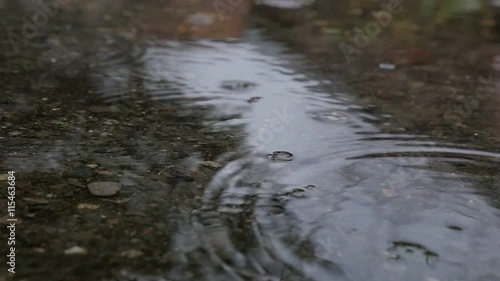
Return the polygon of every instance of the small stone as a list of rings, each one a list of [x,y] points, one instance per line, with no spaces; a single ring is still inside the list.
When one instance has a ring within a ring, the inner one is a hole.
[[[100,206],[98,205],[86,203],[81,203],[77,205],[77,208],[80,209],[87,209],[94,210],[100,208]]]
[[[205,161],[201,162],[201,165],[208,168],[214,169],[218,169],[222,168],[222,165],[221,164],[214,161]]]
[[[111,125],[115,125],[119,123],[118,121],[111,119],[106,119],[108,120],[104,120],[103,123],[104,124],[109,126]]]
[[[391,197],[395,195],[393,190],[389,189],[383,189],[381,190],[383,194],[383,195],[387,197]]]
[[[99,175],[108,176],[113,176],[117,175],[117,173],[112,171],[99,171],[98,173]]]
[[[72,178],[68,178],[67,180],[68,184],[76,187],[84,187],[84,186],[78,179]]]
[[[114,200],[108,199],[102,199],[102,200],[110,202],[117,204],[122,204],[127,202],[132,198],[127,198],[123,199]]]
[[[97,167],[99,166],[96,164],[89,164],[87,165],[86,166],[92,169],[96,168]]]
[[[35,253],[39,253],[41,254],[45,253],[46,250],[44,248],[40,248],[36,247],[38,248],[33,248],[33,250]]]
[[[62,195],[66,198],[69,198],[74,197],[75,193],[71,191],[67,192]]]
[[[28,204],[35,205],[44,205],[49,204],[49,201],[45,199],[35,198],[24,198],[22,199],[28,203]]]
[[[8,174],[0,174],[0,181],[7,181],[9,176]]]
[[[84,248],[78,246],[74,246],[74,247],[69,248],[65,250],[64,249],[64,254],[69,255],[85,255],[87,254],[87,250]]]
[[[194,25],[209,25],[213,24],[215,20],[215,16],[211,14],[206,14],[198,13],[196,14],[191,15],[187,18],[187,22]]]
[[[88,110],[93,113],[111,113],[118,112],[119,110],[117,106],[90,106]]]
[[[53,227],[48,226],[44,228],[44,232],[46,232],[48,234],[54,234],[58,232],[58,229]]]
[[[52,194],[46,194],[46,197],[49,198],[53,198],[56,197]]]
[[[393,64],[387,63],[381,63],[380,65],[379,63],[379,68],[385,70],[393,70],[397,67]]]
[[[92,171],[88,167],[84,165],[81,165],[74,168],[71,173],[71,176],[75,178],[88,178],[92,175]]]
[[[91,194],[95,196],[102,197],[106,197],[113,196],[119,193],[122,187],[123,186],[119,183],[115,182],[94,182],[96,183],[91,183],[88,185],[88,189]]]
[[[131,250],[126,250],[122,252],[121,252],[120,256],[130,258],[134,258],[139,257],[143,255],[143,252],[139,250],[133,249],[129,249]]]

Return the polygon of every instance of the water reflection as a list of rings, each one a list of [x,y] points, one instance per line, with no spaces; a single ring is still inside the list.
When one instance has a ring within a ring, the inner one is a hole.
[[[40,66],[56,64],[65,75],[55,77],[61,87],[74,91],[74,84],[83,88],[77,94],[57,95],[61,100],[46,105],[51,114],[38,117],[58,129],[35,129],[37,140],[24,138],[31,146],[27,152],[18,154],[20,138],[4,144],[10,148],[5,161],[27,174],[44,168],[56,170],[77,162],[69,177],[95,177],[81,162],[95,162],[106,169],[120,171],[127,201],[116,202],[120,215],[145,218],[121,227],[96,231],[118,244],[122,235],[141,230],[129,244],[151,252],[152,258],[141,257],[133,262],[144,266],[159,259],[164,266],[143,271],[151,276],[141,276],[138,271],[128,271],[121,262],[109,263],[118,279],[225,280],[495,280],[500,278],[500,215],[498,197],[500,155],[495,145],[449,133],[439,137],[409,128],[402,131],[396,122],[408,115],[414,119],[422,111],[384,115],[384,106],[375,110],[339,75],[323,72],[304,57],[262,35],[262,31],[243,28],[248,5],[222,25],[209,4],[192,6],[173,0],[161,10],[150,1],[135,6],[126,1],[68,6],[69,13],[83,9],[109,11],[105,15],[87,14],[78,20],[110,25],[131,19],[130,13],[138,11],[143,34],[107,27],[90,31],[94,41],[76,49],[82,51],[67,61],[80,61],[79,67],[56,63],[65,55],[53,51],[60,45],[54,38],[39,52]],[[6,116],[19,124],[35,111],[38,99],[32,88],[14,102],[31,106],[26,113],[5,109]],[[61,224],[83,225],[65,214],[54,220]],[[96,251],[104,274],[109,273],[107,256]],[[95,221],[108,219],[82,214],[87,221],[84,227],[97,227]],[[491,112],[486,109],[478,122],[489,128],[496,126],[486,117]],[[212,173],[204,171],[201,162],[217,171]],[[170,25],[164,26],[166,14],[173,16]],[[150,224],[163,232],[154,237]],[[380,84],[385,83],[382,72],[375,75]],[[388,102],[399,104],[399,100],[385,97]],[[179,37],[197,39],[193,41],[178,41]],[[110,249],[120,249],[122,245],[111,244]],[[43,80],[54,88],[54,80]],[[53,265],[64,262],[54,257]],[[399,80],[412,76],[404,72]],[[93,243],[106,244],[102,239]]]

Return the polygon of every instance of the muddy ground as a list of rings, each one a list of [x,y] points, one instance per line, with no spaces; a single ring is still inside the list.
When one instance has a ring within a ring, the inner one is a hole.
[[[127,274],[127,269],[167,278],[150,280],[189,280],[203,277],[193,260],[204,260],[210,253],[202,253],[195,257],[179,257],[171,250],[172,236],[178,232],[179,221],[189,220],[189,215],[201,202],[204,188],[221,166],[232,160],[245,135],[236,129],[229,132],[212,129],[206,126],[210,105],[187,109],[180,103],[159,103],[143,98],[148,95],[142,85],[145,78],[135,77],[117,87],[120,91],[100,94],[92,79],[94,74],[104,74],[111,69],[102,66],[134,59],[134,47],[152,38],[157,40],[220,39],[241,37],[248,25],[262,29],[269,37],[291,45],[298,52],[304,53],[316,66],[315,71],[325,76],[342,77],[345,83],[338,83],[344,91],[354,93],[360,102],[376,114],[391,116],[391,125],[384,128],[388,132],[410,132],[447,138],[451,141],[484,145],[497,152],[500,141],[500,104],[494,60],[499,51],[494,9],[465,14],[460,17],[444,17],[439,12],[426,18],[416,12],[418,4],[405,8],[363,48],[356,47],[354,29],[374,20],[371,13],[383,10],[374,0],[361,4],[320,0],[305,8],[287,9],[267,5],[251,6],[249,1],[244,1],[221,20],[211,4],[203,1],[164,1],[161,11],[156,0],[133,5],[128,1],[92,1],[87,4],[68,4],[27,43],[22,43],[14,54],[11,42],[2,36],[0,60],[0,108],[2,171],[16,170],[16,250],[17,264],[15,276],[0,273],[0,280],[146,280]],[[23,29],[18,19],[36,12],[39,8],[1,0],[1,28],[20,35]],[[101,198],[90,195],[87,188],[89,183],[102,181],[122,182],[123,188],[118,196]],[[477,167],[484,181],[491,182],[490,198],[498,201],[498,167]],[[104,45],[115,51],[108,57],[99,57],[94,54]],[[356,48],[347,60],[341,44]],[[76,246],[86,250],[75,254],[64,252]],[[7,200],[1,200],[0,210],[7,209]],[[0,256],[6,257],[6,248],[2,244]],[[1,231],[2,242],[8,233]],[[197,14],[186,22],[186,16]],[[2,224],[7,221],[2,211]],[[203,21],[215,21],[207,26]],[[166,81],[156,81],[160,86]]]

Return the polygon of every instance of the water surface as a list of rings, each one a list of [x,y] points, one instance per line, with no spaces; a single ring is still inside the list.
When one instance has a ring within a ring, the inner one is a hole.
[[[86,18],[76,18],[85,25],[71,25],[55,33],[48,33],[39,46],[28,45],[20,54],[3,58],[2,125],[9,135],[2,138],[3,169],[15,169],[21,176],[20,213],[25,221],[20,230],[20,256],[31,267],[19,269],[21,277],[51,280],[110,278],[121,280],[321,280],[491,281],[500,279],[500,215],[498,198],[500,155],[497,142],[480,136],[475,139],[452,133],[438,135],[400,126],[399,117],[362,100],[342,74],[328,73],[307,57],[264,35],[264,30],[251,27],[223,36],[242,38],[181,40],[168,35],[132,39],[115,28],[91,29]],[[98,180],[121,181],[124,191],[109,203],[86,194],[85,184]],[[85,257],[63,256],[63,250],[76,244],[90,249]],[[97,204],[101,207],[93,213],[74,207],[81,202]],[[478,118],[485,127],[494,124],[494,119]],[[36,205],[22,197],[47,200]],[[32,68],[19,67],[19,60],[27,60]]]

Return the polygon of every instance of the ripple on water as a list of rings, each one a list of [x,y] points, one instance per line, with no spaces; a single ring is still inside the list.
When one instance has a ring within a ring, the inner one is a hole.
[[[420,259],[428,264],[435,262],[439,255],[435,252],[419,244],[410,242],[402,241],[392,241],[392,246],[388,248],[389,259],[400,260],[409,259],[413,258]],[[414,257],[418,255],[419,257]]]
[[[258,96],[254,96],[256,97],[252,97],[248,99],[247,100],[248,103],[255,103],[262,99],[262,97]]]
[[[228,81],[223,81],[221,84],[221,88],[232,91],[247,91],[253,89],[257,86],[257,84],[252,82],[239,80],[226,80]]]
[[[342,112],[333,110],[323,110],[325,111],[320,111],[310,112],[308,113],[310,117],[311,117],[315,120],[326,123],[338,123],[347,121],[349,119],[348,115]]]

